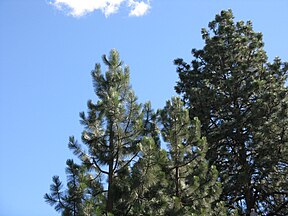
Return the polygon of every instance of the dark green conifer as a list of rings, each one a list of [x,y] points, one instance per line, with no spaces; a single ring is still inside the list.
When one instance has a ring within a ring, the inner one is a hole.
[[[182,95],[190,113],[190,118],[199,117],[202,124],[203,135],[207,137],[209,147],[207,157],[211,163],[216,165],[219,171],[223,187],[222,199],[226,201],[226,205],[231,209],[238,209],[241,214],[250,214],[252,207],[260,214],[267,215],[287,215],[288,203],[287,171],[288,167],[287,151],[288,147],[287,113],[287,88],[285,84],[287,77],[287,63],[284,63],[277,57],[272,64],[267,61],[267,56],[263,48],[262,34],[253,31],[251,22],[234,22],[232,10],[220,12],[208,25],[209,29],[202,29],[202,37],[205,43],[204,49],[192,50],[193,59],[190,64],[181,59],[175,59],[180,80],[177,82],[176,91]]]

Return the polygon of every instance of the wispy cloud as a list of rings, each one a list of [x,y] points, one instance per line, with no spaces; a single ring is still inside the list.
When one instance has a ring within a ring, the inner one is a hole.
[[[80,17],[92,12],[99,10],[103,12],[106,17],[107,17],[112,14],[117,13],[121,5],[126,5],[130,10],[129,16],[142,16],[146,14],[149,10],[151,8],[149,0],[144,1],[132,0],[53,0],[49,3],[59,10],[67,12],[67,14],[71,15],[75,17]]]

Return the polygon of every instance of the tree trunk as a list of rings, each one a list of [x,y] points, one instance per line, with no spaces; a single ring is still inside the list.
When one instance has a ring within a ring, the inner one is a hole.
[[[107,213],[112,213],[113,209],[113,186],[114,168],[114,135],[113,126],[113,122],[111,122],[109,130],[110,130],[109,145],[109,162],[108,167],[109,165],[108,183],[108,191],[106,209]]]
[[[112,187],[113,183],[113,161],[109,163],[109,167],[108,184],[108,194],[106,207],[107,213],[111,213],[113,209],[113,194],[112,190],[113,186]]]
[[[180,196],[179,191],[179,168],[177,164],[176,167],[176,175],[175,173],[176,177],[175,179],[176,187],[176,197],[180,197],[179,194]]]
[[[240,164],[242,165],[244,174],[245,176],[245,180],[243,183],[243,187],[244,197],[247,209],[246,211],[247,215],[250,215],[251,209],[254,208],[254,199],[253,192],[251,186],[251,171],[250,173],[251,168],[247,161],[247,155],[244,142],[243,141],[242,147],[240,150]]]

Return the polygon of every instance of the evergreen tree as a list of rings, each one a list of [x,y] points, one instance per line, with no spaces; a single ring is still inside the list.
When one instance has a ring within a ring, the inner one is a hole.
[[[179,58],[175,62],[180,79],[177,84],[176,89],[177,93],[181,94],[189,110],[190,118],[199,117],[202,124],[202,131],[208,142],[209,146],[207,156],[211,164],[215,164],[220,172],[220,177],[223,184],[222,198],[230,209],[239,209],[239,213],[249,215],[253,207],[259,214],[278,215],[287,215],[288,203],[288,189],[287,180],[288,158],[287,151],[288,147],[287,88],[285,84],[287,77],[287,63],[284,63],[277,57],[272,64],[267,61],[267,56],[263,48],[262,34],[253,31],[252,23],[240,21],[235,23],[232,11],[227,10],[216,16],[208,25],[209,29],[202,29],[202,37],[205,42],[204,49],[192,49],[193,60],[190,64]]]
[[[167,170],[167,178],[168,182],[167,193],[170,199],[165,214],[166,215],[225,215],[223,211],[219,211],[215,214],[217,208],[213,204],[218,198],[221,192],[221,184],[217,181],[218,175],[215,165],[209,168],[205,156],[207,148],[206,139],[200,135],[200,124],[199,119],[195,118],[192,125],[189,117],[188,110],[183,107],[183,103],[179,97],[174,97],[171,101],[167,101],[166,105],[163,110],[160,110],[160,118],[162,126],[161,130],[164,141],[168,143],[168,154],[169,160]]]
[[[131,188],[132,182],[131,173],[131,169],[135,161],[139,160],[141,147],[141,142],[144,136],[150,135],[153,140],[157,141],[157,135],[152,132],[153,128],[150,117],[151,111],[147,114],[146,109],[143,111],[141,104],[137,104],[137,98],[131,88],[129,81],[129,67],[122,67],[123,63],[120,59],[117,51],[113,48],[108,59],[103,55],[103,61],[108,68],[104,76],[101,72],[100,64],[96,64],[95,70],[92,71],[92,75],[95,92],[98,98],[97,104],[88,100],[88,114],[80,113],[81,121],[85,128],[82,134],[82,141],[87,147],[82,146],[72,137],[70,137],[69,146],[80,159],[81,165],[76,165],[73,161],[68,160],[67,164],[69,168],[69,177],[68,188],[65,192],[61,191],[61,183],[58,177],[53,178],[54,183],[51,187],[51,194],[46,194],[44,199],[52,205],[55,205],[55,209],[60,211],[65,215],[82,215],[85,208],[91,207],[92,209],[88,215],[103,214],[108,215],[112,214],[117,215],[128,215],[133,200]],[[146,112],[146,119],[143,117]]]

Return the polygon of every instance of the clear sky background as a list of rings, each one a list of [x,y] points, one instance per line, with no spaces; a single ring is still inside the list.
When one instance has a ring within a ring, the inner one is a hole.
[[[68,158],[75,158],[67,146],[69,136],[73,135],[80,140],[82,128],[79,122],[79,111],[86,111],[86,103],[88,99],[96,100],[93,90],[90,73],[96,63],[101,61],[101,56],[108,53],[113,48],[117,49],[125,63],[130,65],[132,86],[141,103],[150,100],[154,109],[162,108],[166,100],[175,95],[174,88],[177,77],[173,60],[179,56],[188,61],[192,60],[190,52],[192,48],[201,48],[203,44],[200,32],[222,9],[232,8],[236,20],[253,20],[254,30],[263,32],[266,51],[271,61],[276,55],[286,61],[288,60],[288,12],[288,0],[240,0],[236,1],[210,0],[197,1],[191,0],[152,0],[143,2],[131,0],[106,0],[112,3],[106,7],[102,0],[75,0],[59,0],[55,1],[43,0],[0,0],[0,216],[49,216],[58,215],[53,208],[44,202],[43,196],[49,189],[53,175],[59,175],[65,183],[65,163]]]

